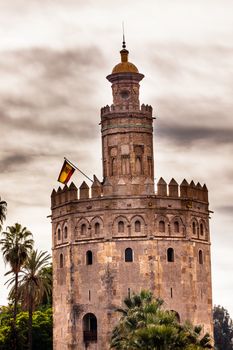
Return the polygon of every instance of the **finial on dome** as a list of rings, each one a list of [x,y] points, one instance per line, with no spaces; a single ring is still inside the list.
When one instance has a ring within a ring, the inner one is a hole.
[[[126,47],[125,37],[124,28],[124,22],[122,22],[122,26],[123,36],[122,48],[125,49]]]

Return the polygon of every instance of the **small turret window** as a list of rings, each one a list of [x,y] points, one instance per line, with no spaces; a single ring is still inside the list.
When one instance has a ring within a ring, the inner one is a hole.
[[[63,258],[63,254],[60,254],[59,264],[60,268],[63,268],[64,263]]]
[[[124,233],[124,222],[123,221],[119,221],[118,224],[118,232],[120,233]]]
[[[93,257],[92,250],[91,252],[90,250],[86,252],[86,265],[92,265],[93,263]]]
[[[133,262],[133,250],[131,248],[127,248],[125,251],[125,262]]]
[[[204,233],[204,227],[202,222],[200,225],[200,235],[203,235]]]
[[[58,240],[61,240],[61,229],[59,227],[58,232]]]
[[[192,224],[192,229],[193,235],[196,235],[196,224],[194,221]]]
[[[95,235],[99,235],[100,231],[100,225],[98,222],[94,224],[96,225],[94,226],[95,228]]]
[[[85,235],[87,231],[87,227],[86,224],[82,224],[81,227],[81,234],[84,235]]]
[[[162,220],[160,220],[159,223],[159,232],[165,232],[165,222]]]
[[[168,248],[167,251],[167,261],[170,262],[174,262],[174,252],[173,248]]]
[[[174,231],[175,233],[179,233],[180,228],[179,227],[179,223],[180,222],[176,221],[174,223]]]
[[[136,222],[135,220],[135,232],[141,232],[141,223],[138,219]]]
[[[66,239],[68,236],[68,229],[66,225],[64,228],[64,238]]]
[[[203,264],[203,254],[202,250],[199,250],[199,264]]]

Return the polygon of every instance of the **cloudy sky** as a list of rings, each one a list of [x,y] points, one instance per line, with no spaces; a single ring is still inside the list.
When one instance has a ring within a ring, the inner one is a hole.
[[[101,179],[101,151],[99,121],[99,111],[102,106],[111,103],[111,90],[109,82],[105,78],[115,64],[119,62],[119,51],[121,47],[121,22],[125,22],[126,39],[131,59],[145,76],[141,86],[141,102],[150,104],[154,107],[155,125],[155,166],[156,180],[162,176],[168,181],[173,177],[180,183],[184,177],[189,181],[206,183],[209,189],[211,215],[213,292],[214,302],[227,308],[233,317],[233,280],[232,276],[233,262],[232,248],[233,244],[233,183],[233,102],[232,98],[233,80],[233,3],[228,0],[148,0],[141,1],[125,0],[112,1],[105,0],[0,0],[0,131],[0,197],[8,202],[7,226],[19,222],[33,232],[37,248],[45,250],[51,249],[50,207],[50,192],[59,185],[56,180],[65,155],[89,175],[95,174]],[[0,260],[0,305],[6,302],[7,290],[3,285],[4,263]],[[73,178],[78,187],[83,178],[78,173]]]

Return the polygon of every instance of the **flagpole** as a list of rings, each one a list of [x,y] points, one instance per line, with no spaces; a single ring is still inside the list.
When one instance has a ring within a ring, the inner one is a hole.
[[[63,158],[72,166],[77,170],[89,180],[92,182],[95,182],[91,179],[83,172],[76,166],[70,161],[65,157]]]

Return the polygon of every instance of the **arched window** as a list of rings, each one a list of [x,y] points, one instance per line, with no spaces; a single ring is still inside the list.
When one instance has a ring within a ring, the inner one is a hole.
[[[123,233],[124,231],[124,222],[123,221],[119,221],[118,224],[118,231],[119,233]]]
[[[59,267],[62,268],[63,268],[64,263],[63,258],[63,254],[60,254],[59,263]]]
[[[180,222],[176,221],[174,223],[174,232],[177,233],[179,232],[179,223]]]
[[[159,232],[165,232],[165,222],[162,220],[160,220],[159,223]]]
[[[99,235],[100,233],[100,225],[97,221],[94,226],[95,230],[95,235]]]
[[[168,248],[167,251],[167,261],[170,262],[174,262],[174,252],[173,248]]]
[[[93,257],[92,250],[91,252],[90,250],[86,252],[86,265],[92,265],[93,261]]]
[[[141,232],[141,223],[138,219],[136,222],[135,220],[135,232]]]
[[[126,250],[125,248],[125,262],[132,262],[133,260],[133,250],[131,248],[127,248]]]
[[[200,235],[203,235],[204,233],[204,227],[202,222],[200,225]]]
[[[66,239],[68,236],[68,229],[66,225],[64,228],[64,238]]]
[[[180,322],[180,316],[178,312],[174,310],[171,310],[171,311],[175,316],[176,319],[179,324]]]
[[[87,231],[87,227],[86,224],[82,224],[81,227],[81,234],[84,235],[85,235]]]
[[[203,254],[202,250],[199,250],[199,264],[203,264]]]
[[[84,343],[95,342],[97,341],[97,319],[95,315],[91,313],[87,313],[83,318],[83,339]]]
[[[61,240],[61,229],[59,227],[58,232],[58,240]]]
[[[192,224],[192,231],[193,235],[196,235],[196,224],[194,221]]]

